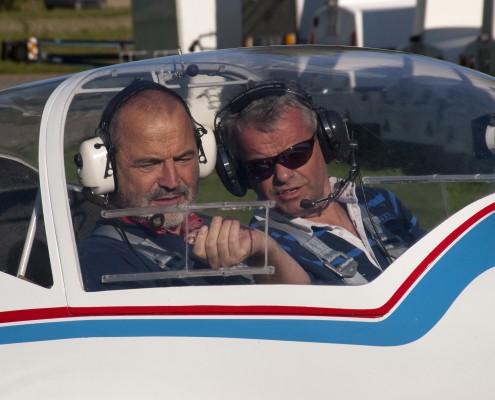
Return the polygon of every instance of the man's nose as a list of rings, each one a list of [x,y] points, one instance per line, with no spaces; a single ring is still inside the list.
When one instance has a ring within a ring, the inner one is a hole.
[[[157,182],[160,187],[171,189],[175,189],[179,185],[180,181],[175,163],[173,160],[165,160],[162,165],[158,178]]]
[[[276,163],[274,167],[274,180],[283,183],[287,182],[293,175],[294,173],[292,169],[285,167],[282,165],[278,163]]]

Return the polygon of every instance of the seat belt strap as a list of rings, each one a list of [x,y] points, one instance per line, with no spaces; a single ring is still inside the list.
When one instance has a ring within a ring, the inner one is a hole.
[[[364,205],[360,204],[362,220],[367,231],[374,237],[375,231],[378,235],[380,240],[388,254],[395,260],[405,252],[408,248],[407,244],[399,236],[395,234],[386,227],[383,224],[377,216],[373,215],[371,221],[367,210]]]
[[[132,244],[134,249],[146,257],[162,269],[169,270],[167,264],[174,259],[186,259],[182,254],[161,247],[148,238],[143,238],[128,232],[124,232],[128,241]],[[95,235],[104,236],[120,241],[124,241],[122,234],[112,225],[101,225],[94,232]]]
[[[331,248],[316,236],[305,233],[299,229],[288,224],[270,220],[269,225],[294,237],[302,247],[309,251],[320,259],[324,266],[332,271],[340,277],[347,283],[351,285],[358,285],[367,283],[367,281],[357,270],[358,264],[353,258]],[[254,224],[264,228],[266,222],[264,221],[258,221]],[[334,262],[339,258],[345,261],[338,263]]]

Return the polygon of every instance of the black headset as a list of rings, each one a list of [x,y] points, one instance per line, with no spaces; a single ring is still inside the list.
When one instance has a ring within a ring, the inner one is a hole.
[[[250,88],[234,98],[227,106],[217,113],[215,120],[214,134],[217,145],[217,158],[215,168],[222,182],[229,192],[236,196],[241,197],[245,195],[249,185],[246,173],[241,161],[236,159],[224,138],[230,133],[221,125],[225,118],[241,112],[254,101],[266,97],[280,97],[288,94],[292,95],[303,105],[316,113],[317,117],[317,136],[326,164],[334,160],[338,162],[348,161],[351,150],[349,135],[346,125],[341,115],[336,111],[318,107],[313,103],[311,95],[305,91],[282,81],[276,81],[258,85]]]
[[[92,188],[95,195],[107,194],[115,191],[117,187],[114,168],[115,164],[115,152],[110,137],[109,128],[114,116],[119,109],[125,102],[138,93],[145,90],[157,90],[168,94],[174,97],[184,108],[189,116],[196,126],[194,133],[199,154],[199,164],[206,164],[207,160],[202,146],[201,137],[207,132],[205,128],[194,120],[188,106],[182,97],[174,91],[158,83],[147,80],[135,80],[112,98],[105,108],[96,131],[96,137],[88,140],[81,144],[80,151],[74,158],[75,163],[78,168],[79,179],[84,186]]]

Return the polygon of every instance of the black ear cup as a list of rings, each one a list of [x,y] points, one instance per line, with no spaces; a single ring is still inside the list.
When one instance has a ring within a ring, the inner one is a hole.
[[[239,164],[230,154],[223,145],[219,145],[217,141],[217,156],[215,168],[220,179],[229,192],[235,196],[242,197],[246,194],[248,187],[248,180],[243,169],[239,165]]]
[[[329,163],[333,160],[337,162],[347,162],[351,151],[350,144],[350,140],[347,127],[341,115],[337,111],[320,108],[316,110],[319,120],[318,137],[320,144],[326,163]]]

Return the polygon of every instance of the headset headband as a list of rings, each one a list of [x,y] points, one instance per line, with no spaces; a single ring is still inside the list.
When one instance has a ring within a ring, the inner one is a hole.
[[[274,82],[260,85],[249,89],[239,95],[231,101],[228,107],[229,114],[236,114],[240,112],[254,101],[266,97],[280,97],[288,93],[293,94],[298,97],[301,102],[312,109],[314,108],[310,94],[306,92],[289,86],[284,82]]]
[[[129,85],[123,89],[114,97],[109,102],[102,115],[98,128],[108,135],[108,130],[111,122],[116,112],[125,102],[138,93],[145,90],[157,90],[170,95],[174,97],[184,108],[193,121],[198,125],[194,120],[187,104],[181,96],[174,91],[156,82],[147,80],[135,80]]]

